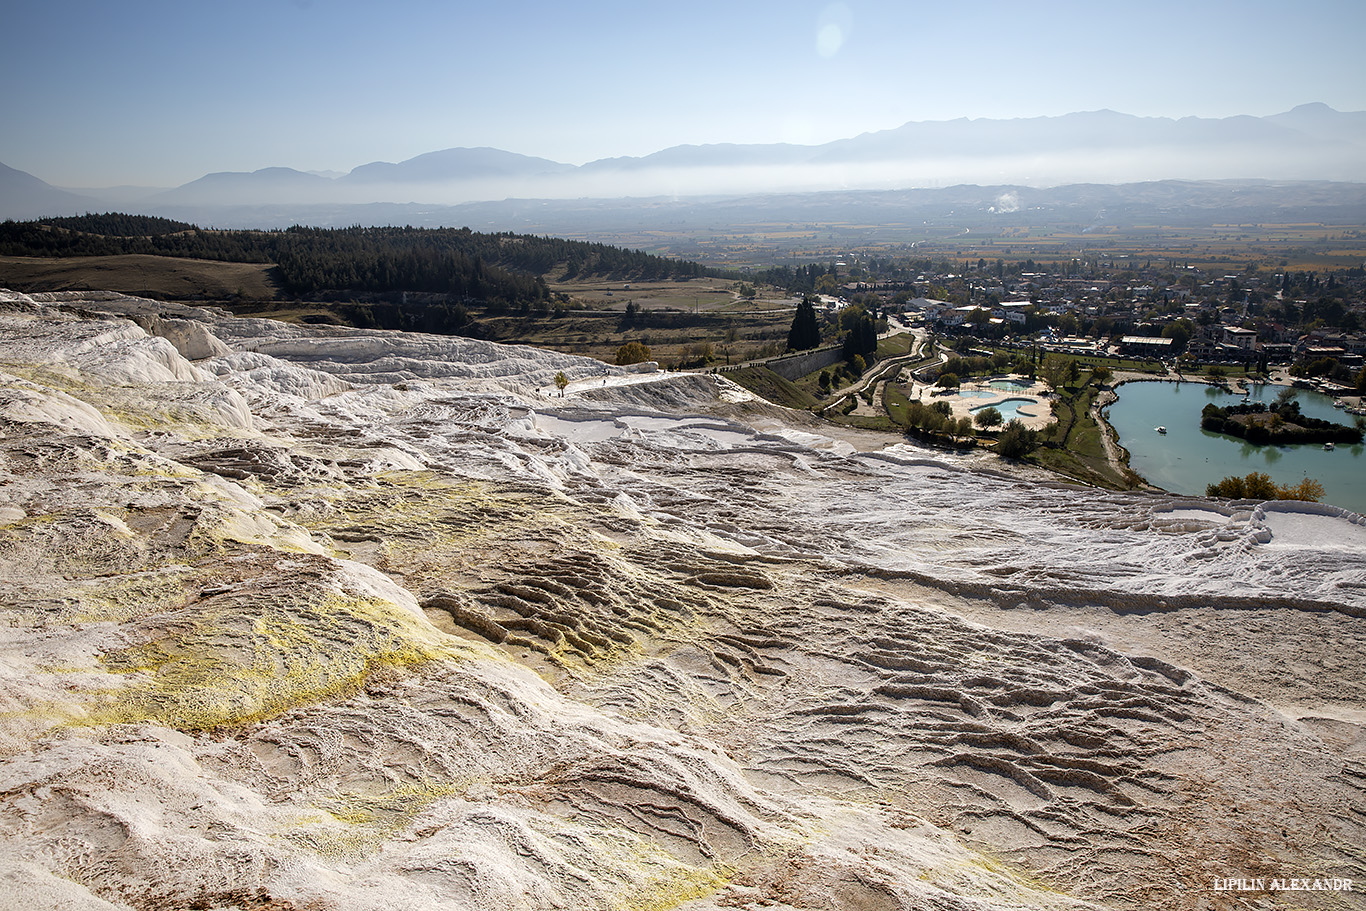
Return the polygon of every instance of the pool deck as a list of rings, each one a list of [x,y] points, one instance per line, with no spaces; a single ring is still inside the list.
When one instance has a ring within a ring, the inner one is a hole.
[[[972,397],[963,397],[954,392],[946,396],[934,386],[916,382],[910,397],[928,403],[946,401],[950,404],[954,417],[975,417],[974,410],[1014,399],[1032,399],[1038,404],[1034,407],[1023,406],[1026,412],[1034,412],[1031,416],[1020,415],[1021,420],[1028,429],[1042,429],[1053,422],[1047,385],[1040,381],[1033,382],[1025,389],[1006,391],[990,388],[991,381],[1012,380],[1027,382],[1026,378],[1013,376],[997,376],[986,379],[964,382],[959,388],[963,391],[992,393],[990,396]]]

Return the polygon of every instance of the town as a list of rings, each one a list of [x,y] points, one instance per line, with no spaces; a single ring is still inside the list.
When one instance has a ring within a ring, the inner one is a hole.
[[[1007,347],[1030,346],[1067,355],[1157,360],[1190,373],[1211,367],[1265,373],[1272,367],[1285,368],[1333,395],[1360,389],[1366,342],[1366,269],[1359,267],[1326,273],[1249,269],[1239,272],[1209,272],[1190,267],[1130,265],[1105,258],[1052,263],[959,262],[921,260],[900,268],[885,260],[861,260],[852,254],[838,260],[816,279],[814,288],[831,309],[848,302],[878,315],[895,313],[951,339],[969,337]]]

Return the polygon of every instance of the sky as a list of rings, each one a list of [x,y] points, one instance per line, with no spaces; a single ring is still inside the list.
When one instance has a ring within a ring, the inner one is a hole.
[[[685,2],[457,2],[330,0],[6,0],[0,70],[0,162],[62,187],[177,186],[212,172],[274,167],[343,172],[372,161],[395,162],[445,148],[487,146],[572,164],[608,157],[639,156],[679,144],[782,142],[816,144],[917,121],[1052,116],[1104,108],[1141,116],[1265,116],[1317,101],[1342,111],[1366,111],[1365,3],[1360,0],[1164,0],[1085,2],[818,0],[689,0]]]

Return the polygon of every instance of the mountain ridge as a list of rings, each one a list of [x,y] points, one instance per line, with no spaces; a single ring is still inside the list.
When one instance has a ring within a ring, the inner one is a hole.
[[[1314,101],[1268,117],[1142,117],[1104,109],[1030,118],[918,121],[816,145],[785,143],[721,143],[676,145],[646,155],[603,158],[575,165],[488,147],[457,147],[425,153],[399,162],[373,161],[333,179],[293,168],[271,167],[249,172],[215,172],[175,188],[131,200],[125,187],[116,195],[119,206],[136,205],[151,213],[159,206],[446,205],[525,198],[556,199],[726,195],[846,189],[896,189],[967,184],[1047,187],[1079,183],[1119,184],[1161,180],[1252,179],[1366,181],[1366,112],[1340,112]],[[102,191],[91,189],[78,196],[8,167],[0,173],[0,216],[18,219],[78,213],[82,206],[101,205]]]

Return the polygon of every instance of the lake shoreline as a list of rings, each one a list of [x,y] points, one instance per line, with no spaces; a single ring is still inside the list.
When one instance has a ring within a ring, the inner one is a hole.
[[[1224,385],[1208,380],[1186,379],[1179,374],[1173,379],[1170,374],[1160,377],[1145,373],[1120,371],[1115,374],[1116,380],[1095,399],[1092,408],[1092,417],[1100,428],[1108,460],[1113,470],[1119,473],[1131,473],[1141,481],[1144,489],[1162,492],[1171,492],[1153,483],[1132,469],[1130,464],[1131,452],[1121,441],[1117,430],[1108,420],[1106,410],[1119,399],[1119,388],[1130,383],[1179,383],[1188,382],[1214,386]]]
[[[1106,441],[1107,456],[1115,469],[1129,472],[1141,479],[1145,488],[1183,495],[1202,496],[1205,484],[1218,482],[1223,477],[1198,478],[1172,475],[1172,463],[1162,464],[1163,452],[1145,448],[1138,459],[1131,449],[1141,430],[1133,426],[1121,427],[1129,422],[1122,413],[1118,421],[1113,420],[1109,409],[1124,398],[1119,388],[1132,383],[1169,384],[1178,391],[1183,384],[1206,387],[1233,398],[1243,392],[1231,383],[1208,378],[1168,375],[1164,377],[1138,374],[1118,377],[1116,382],[1096,398],[1093,415]],[[1320,448],[1311,444],[1257,444],[1217,433],[1217,438],[1242,446],[1242,468],[1276,474],[1274,466],[1281,458],[1302,459],[1295,453],[1305,447]],[[1189,439],[1182,439],[1182,430],[1171,422],[1178,417],[1160,413],[1148,419],[1172,427],[1173,435],[1162,438],[1177,460],[1200,454],[1189,451]],[[1293,378],[1279,371],[1264,383],[1248,384],[1248,390],[1256,398],[1265,397],[1265,387],[1291,386]],[[1324,502],[1332,503],[1343,496],[1341,489],[1334,492],[1331,481]],[[1237,459],[1221,451],[1217,458],[1228,463],[1230,469],[1237,468]],[[1315,479],[1329,481],[1336,470],[1341,488],[1340,468],[1328,471],[1327,477]],[[1361,396],[1344,396],[1348,404],[1360,403]],[[1137,408],[1150,407],[1142,403],[1148,395],[1132,404]],[[1306,477],[1319,474],[1311,465],[1306,471]],[[1224,475],[1243,475],[1246,471],[1229,470]],[[1321,409],[1329,396],[1316,399]],[[1344,507],[1360,513],[1360,504]],[[1302,390],[1317,397],[1323,394],[1313,390]],[[1207,461],[1217,457],[1207,450]],[[1339,452],[1345,454],[1344,447],[1339,446]]]

